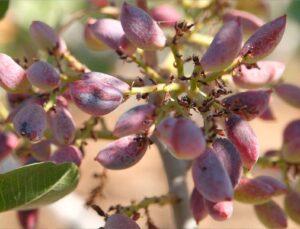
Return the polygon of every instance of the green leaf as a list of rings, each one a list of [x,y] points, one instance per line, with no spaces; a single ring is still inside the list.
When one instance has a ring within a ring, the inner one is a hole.
[[[75,189],[78,183],[79,177],[79,172],[77,166],[72,163],[56,164],[49,162],[42,162],[29,165],[20,168],[4,174],[0,174],[0,212],[6,211],[12,209],[28,209],[35,208],[55,202]]]
[[[9,7],[9,0],[0,0],[0,19],[2,19],[5,15],[5,14]]]

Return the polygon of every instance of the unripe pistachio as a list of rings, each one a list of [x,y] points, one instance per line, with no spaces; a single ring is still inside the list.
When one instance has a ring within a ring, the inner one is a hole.
[[[284,144],[286,144],[292,141],[297,138],[300,138],[300,119],[298,119],[291,121],[285,128],[283,134],[283,140]]]
[[[203,154],[193,161],[192,168],[192,174],[195,186],[199,192],[204,198],[209,200],[213,202],[218,202],[227,200],[231,200],[233,196],[233,187],[227,172],[213,150],[208,147]]]
[[[28,103],[22,107],[17,113],[14,117],[13,120],[14,127],[18,134],[29,139],[31,141],[40,141],[43,136],[43,134],[47,126],[47,122],[46,113],[43,108],[43,107],[35,103]]]
[[[53,136],[56,142],[63,145],[67,145],[72,143],[75,137],[76,129],[75,123],[71,114],[68,109],[63,107],[57,106],[55,109],[48,112],[48,117],[50,129],[52,130]]]
[[[89,72],[82,75],[82,77],[83,80],[90,80],[96,82],[94,83],[102,84],[115,88],[121,92],[123,93],[124,92],[129,90],[129,85],[121,80],[115,77],[104,73],[96,72]]]
[[[204,199],[200,193],[198,192],[196,188],[194,188],[191,195],[190,200],[190,207],[194,218],[197,224],[204,219],[207,215],[208,214],[207,209],[205,205]]]
[[[130,218],[124,215],[120,214],[116,214],[109,216],[105,224],[104,229],[140,229],[139,225],[133,220]]]
[[[266,202],[270,200],[274,193],[274,190],[272,186],[260,180],[247,178],[246,177],[242,177],[240,181],[235,190],[234,195],[235,200],[245,203],[254,204],[261,204]]]
[[[211,44],[206,52],[203,56],[200,62],[202,66],[205,71],[218,71],[222,70],[232,63],[232,62],[237,56],[241,48],[242,40],[242,28],[239,20],[233,20],[224,24],[215,36]]]
[[[67,108],[68,108],[68,101],[65,96],[59,96],[57,97],[56,98],[56,106]]]
[[[284,201],[284,205],[285,211],[289,217],[291,219],[295,222],[300,225],[300,195],[298,192],[294,191],[291,190],[285,197]]]
[[[38,226],[37,225],[39,214],[39,210],[37,209],[31,209],[29,210],[21,210],[17,211],[17,213],[18,219],[20,224],[23,229],[34,229]]]
[[[245,11],[233,9],[231,9],[225,13],[223,17],[224,22],[228,22],[228,21],[237,19],[238,18],[240,19],[243,30],[247,32],[253,32],[257,30],[258,28],[264,24],[263,20],[262,20],[255,15]]]
[[[294,139],[283,145],[282,152],[282,157],[283,157],[285,161],[292,163],[299,163],[300,161],[300,137],[298,137]]]
[[[1,132],[0,135],[0,162],[14,150],[17,146],[19,141],[15,134],[14,134],[10,132]]]
[[[272,121],[276,120],[276,118],[270,106],[268,106],[264,112],[259,116],[259,118],[265,121]]]
[[[50,91],[58,87],[60,82],[60,76],[57,70],[47,63],[42,61],[38,61],[34,63],[26,70],[28,81],[33,85],[45,91]]]
[[[129,85],[122,81],[112,76],[107,75],[102,73],[91,72],[83,75],[81,80],[78,80],[70,84],[70,92],[72,99],[77,107],[83,111],[91,115],[98,116],[104,115],[111,112],[120,105],[123,101],[123,92],[129,89]]]
[[[263,58],[269,55],[276,47],[281,40],[282,37],[285,30],[286,24],[286,14],[276,19],[265,24],[258,29],[246,42],[241,50],[240,55],[244,58],[243,61],[245,63],[254,63]]]
[[[208,211],[208,213],[214,220],[218,221],[222,221],[226,220],[230,218],[233,212],[233,201],[222,201],[215,203],[208,200],[205,200],[205,204]]]
[[[48,140],[41,140],[40,142],[33,144],[31,144],[31,150],[30,152],[32,157],[39,161],[48,161],[50,157],[51,151],[51,142]]]
[[[100,42],[102,42],[111,48],[117,51],[120,51],[128,55],[130,55],[135,52],[136,48],[132,43],[130,43],[126,37],[122,27],[120,21],[114,19],[104,18],[105,19],[100,19],[93,23],[90,28],[90,33]]]
[[[249,169],[252,168],[256,162],[259,156],[259,149],[258,140],[253,130],[249,124],[248,123],[248,122],[242,119],[237,116],[231,115],[226,122],[226,128],[227,136],[236,147],[240,153],[241,159],[245,168]]]
[[[137,50],[136,46],[133,45],[124,34],[121,38],[119,44],[118,51],[120,51],[125,54],[128,55],[132,55],[134,52],[135,54],[136,48]]]
[[[21,92],[26,91],[29,87],[29,85],[26,77],[26,73],[24,69],[19,65],[10,57],[6,54],[0,53],[0,86],[3,88],[8,91],[14,92]]]
[[[273,189],[273,196],[275,196],[287,193],[288,190],[286,185],[282,182],[277,179],[274,178],[270,176],[259,176],[254,179],[257,180],[258,180],[270,185]]]
[[[166,42],[166,38],[163,32],[158,25],[152,18],[152,17],[140,8],[134,6],[124,2],[122,8],[121,13],[120,20],[126,36],[133,44],[139,48],[146,50],[153,50],[165,47]]]
[[[155,106],[152,104],[143,104],[145,105],[141,105],[134,107],[121,115],[117,122],[115,127],[113,131],[113,134],[118,137],[120,137],[132,134],[139,134],[143,133],[148,130],[149,127],[153,124],[155,116]]]
[[[88,47],[89,48],[93,50],[99,51],[104,50],[108,48],[106,44],[101,40],[97,38],[94,34],[92,27],[97,21],[96,19],[90,18],[86,23],[84,29],[84,36],[85,42]]]
[[[33,21],[30,27],[30,34],[32,38],[40,48],[41,48],[54,53],[54,54],[59,55],[63,54],[67,49],[65,42],[50,26],[43,22],[39,21]]]
[[[154,20],[158,22],[157,23],[163,27],[173,27],[176,23],[180,21],[182,17],[181,16],[177,9],[170,5],[164,4],[162,5],[158,5],[151,9],[150,13]]]
[[[15,107],[14,108],[10,110],[7,120],[12,122],[13,119],[20,110],[28,104],[36,104],[42,106],[45,102],[45,98],[37,97],[29,97],[23,101]]]
[[[128,168],[136,164],[144,155],[149,145],[149,141],[146,137],[137,135],[128,135],[130,136],[123,137],[119,139],[112,142],[99,152],[95,159],[103,166],[106,168],[115,170],[124,169]]]
[[[287,217],[285,213],[279,205],[275,202],[271,200],[267,202],[260,205],[254,205],[254,208],[256,215],[262,224],[268,228],[272,229],[274,228],[278,229],[287,228]]]
[[[268,107],[272,91],[270,90],[253,90],[251,91],[241,92],[228,97],[223,100],[224,103],[226,107],[242,118],[249,121],[261,115],[267,108]]]
[[[234,70],[234,75],[233,79],[235,84],[239,87],[241,88],[252,89],[262,87],[269,83],[271,83],[279,80],[283,73],[285,69],[285,65],[283,63],[275,61],[261,61],[257,62],[257,67],[249,67],[245,65],[242,65]]]
[[[202,130],[191,120],[186,118],[176,118],[168,117],[162,121],[157,127],[156,134],[162,143],[166,144],[171,151],[172,155],[177,158],[182,159],[194,159],[201,155],[204,151],[206,146],[205,138],[204,138]]]
[[[82,159],[82,153],[76,146],[72,145],[67,145],[69,146],[63,146],[55,151],[51,157],[50,160],[57,163],[73,162],[74,163],[78,166],[80,166]]]
[[[217,156],[222,163],[228,174],[231,180],[233,187],[235,187],[238,183],[241,177],[243,171],[242,170],[243,168],[242,163],[239,152],[236,148],[228,139],[223,138],[219,138],[214,141],[213,146],[214,151],[215,151]]]
[[[14,109],[16,107],[24,101],[30,97],[30,95],[29,94],[17,93],[8,93],[6,94],[7,98],[7,101],[10,108],[10,109]]]
[[[283,100],[290,105],[296,108],[300,108],[300,87],[291,84],[287,84],[283,83],[275,87],[275,93]]]

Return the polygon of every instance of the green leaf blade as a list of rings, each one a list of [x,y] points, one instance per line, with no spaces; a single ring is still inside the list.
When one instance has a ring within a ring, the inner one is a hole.
[[[9,0],[1,0],[0,3],[0,19],[2,19],[5,15],[9,7]]]
[[[22,167],[7,173],[0,175],[0,212],[6,211],[12,209],[28,209],[35,208],[52,203],[63,197],[75,189],[78,183],[79,177],[79,172],[77,166],[72,163],[56,164],[49,162],[43,162]]]

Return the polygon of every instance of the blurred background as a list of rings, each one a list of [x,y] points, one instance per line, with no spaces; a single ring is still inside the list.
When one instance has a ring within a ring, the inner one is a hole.
[[[92,8],[90,1],[78,0],[11,0],[8,12],[0,22],[0,52],[5,53],[15,58],[32,57],[36,56],[36,51],[28,33],[28,28],[33,20],[43,21],[55,28],[59,28],[69,20],[75,12]],[[76,191],[53,205],[42,207],[38,228],[43,229],[99,228],[104,221],[93,211],[88,209],[83,205],[92,189],[97,186],[99,181],[93,177],[93,173],[102,173],[102,167],[93,159],[99,151],[108,141],[101,140],[97,142],[90,141],[81,168],[81,179]],[[153,145],[147,152],[144,158],[136,165],[124,171],[108,171],[107,180],[103,192],[104,196],[97,199],[96,203],[106,210],[112,205],[120,204],[127,205],[133,200],[140,200],[147,196],[158,196],[168,192],[167,182],[160,157],[155,147]],[[300,0],[266,0],[267,12],[263,14],[262,19],[268,21],[284,14],[288,14],[288,22],[286,31],[280,44],[268,59],[283,61],[286,65],[286,70],[283,77],[285,81],[300,86]],[[87,16],[81,18],[62,32],[69,48],[76,57],[94,71],[98,71],[114,75],[135,78],[141,75],[135,65],[125,63],[112,51],[95,52],[87,48],[83,39],[83,29]],[[293,119],[300,118],[300,111],[293,108],[284,103],[274,95],[271,105],[277,120],[268,122],[259,120],[251,121],[251,124],[259,138],[262,153],[269,149],[276,149],[281,147],[282,139],[282,132],[287,123]],[[258,229],[263,227],[257,219],[251,206],[235,202],[235,208],[232,218],[225,222],[216,222],[208,217],[200,224],[200,228],[215,228]],[[175,228],[172,218],[171,206],[158,207],[150,207],[150,214],[155,224],[162,229],[170,229]],[[5,213],[0,213],[0,229],[13,229],[20,228],[13,210]],[[105,117],[110,128],[112,128],[120,114],[137,103],[135,99],[131,99],[115,111]],[[256,0],[247,1],[243,0],[232,0],[232,3],[251,10],[255,14],[260,15],[263,10],[260,5],[255,5]],[[78,126],[89,117],[71,106],[71,112],[76,120]],[[15,163],[13,158],[8,158],[6,162],[0,165],[0,172],[12,167]],[[265,174],[279,176],[276,171],[255,169],[254,174]],[[165,1],[151,0],[149,4],[174,3],[177,1]],[[4,92],[0,88],[0,107],[4,104],[3,96]],[[189,190],[193,189],[190,173],[188,177]],[[289,221],[289,229],[298,228],[295,224]],[[115,4],[120,5],[123,1],[114,0]],[[252,6],[245,6],[245,2],[251,2]],[[92,16],[99,17],[94,11]],[[282,199],[278,197],[277,201],[281,203]],[[143,217],[140,224],[143,229]]]

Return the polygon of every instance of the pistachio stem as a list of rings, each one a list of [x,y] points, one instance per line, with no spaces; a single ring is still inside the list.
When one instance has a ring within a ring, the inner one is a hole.
[[[156,205],[163,206],[169,204],[175,204],[178,202],[178,198],[171,194],[168,194],[157,197],[147,197],[140,201],[141,202],[133,203],[129,206],[123,207],[121,211],[121,212],[129,217],[133,215],[133,214],[141,209],[145,209],[149,207],[151,205]]]
[[[148,93],[155,92],[163,91],[165,92],[182,90],[183,89],[183,85],[178,83],[171,83],[169,84],[161,83],[159,84],[146,86],[140,87],[133,87],[130,89],[131,90],[124,93],[127,95],[132,95]]]

